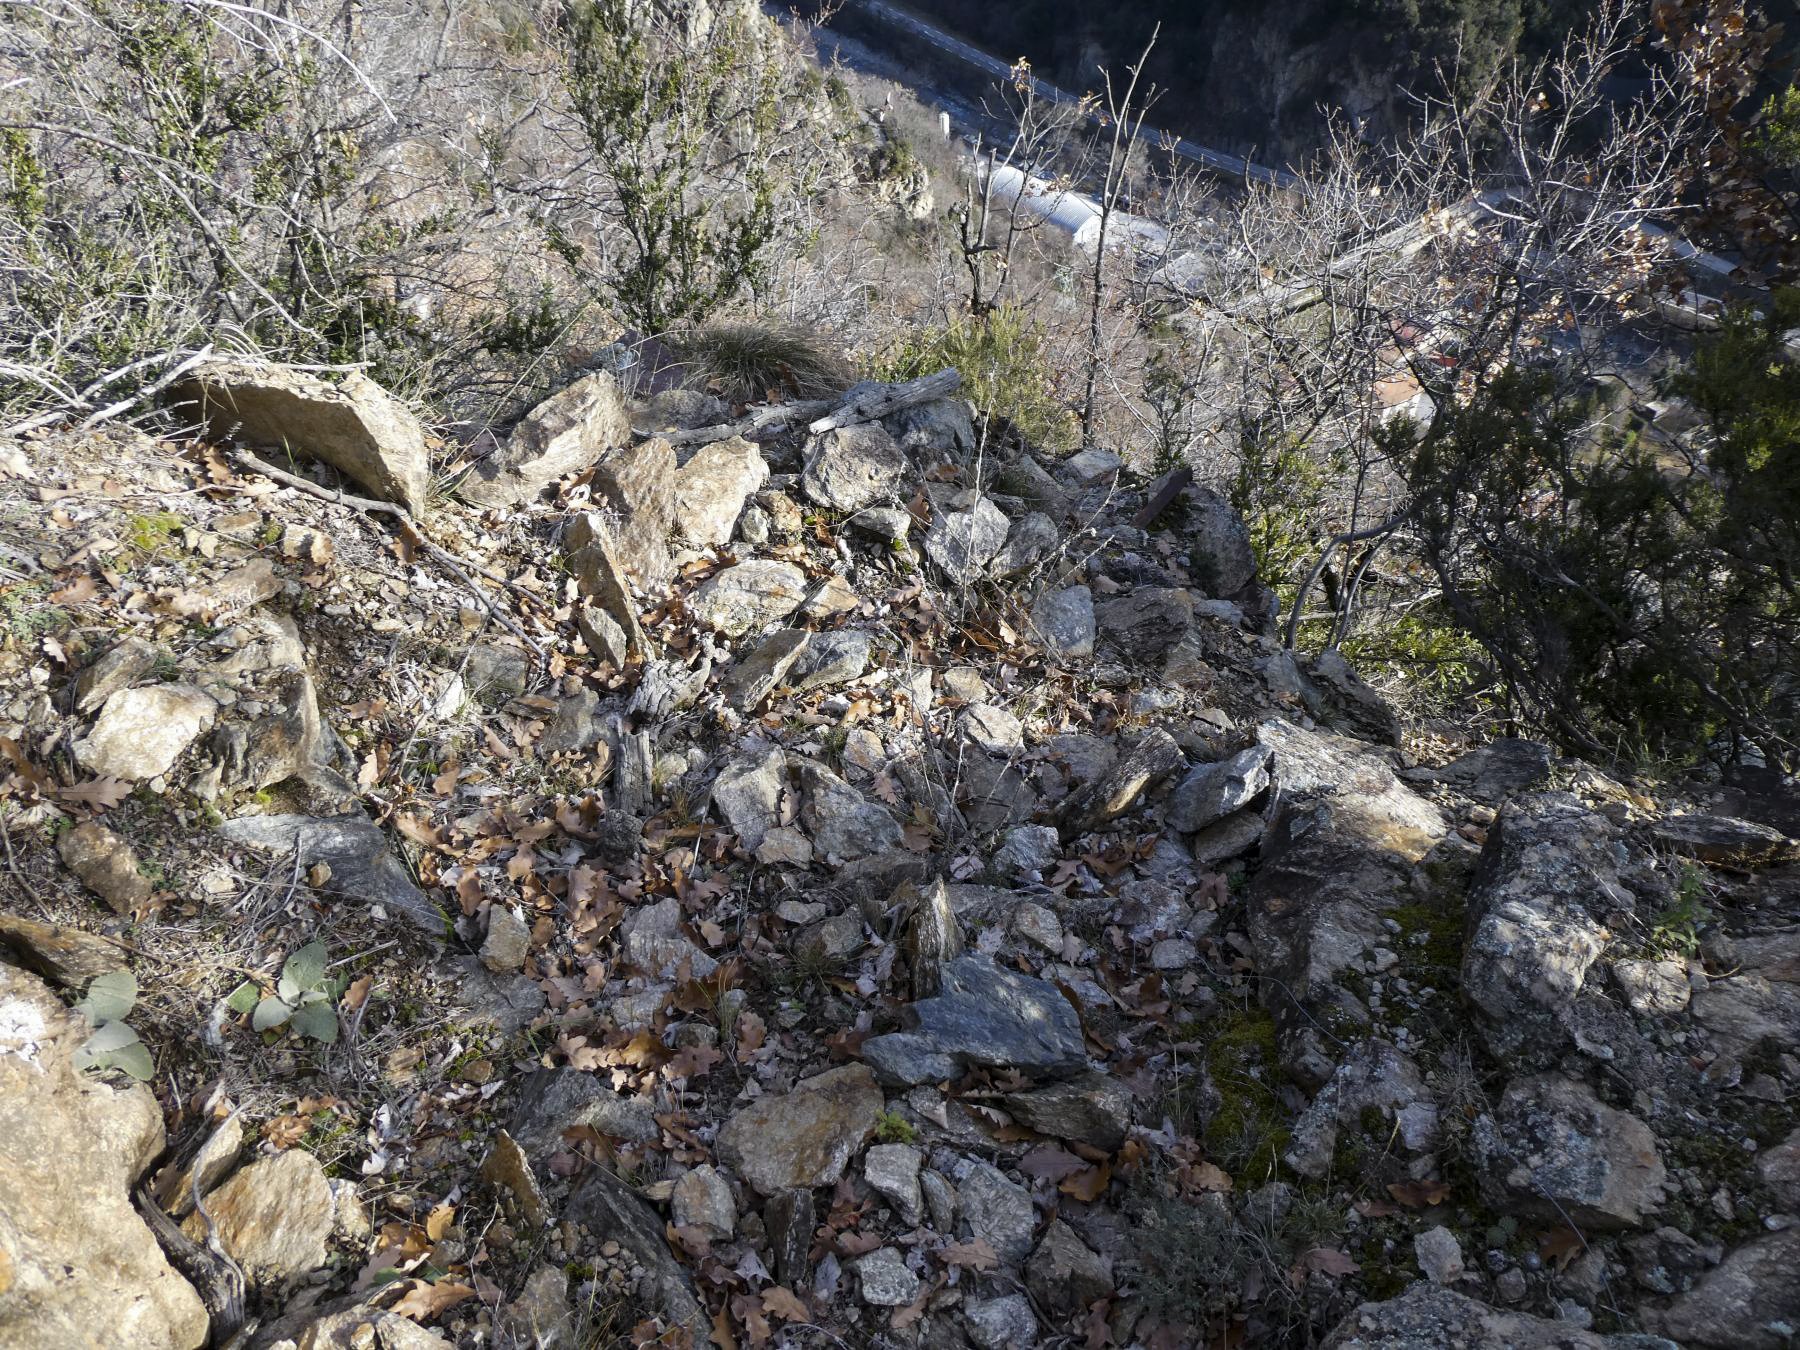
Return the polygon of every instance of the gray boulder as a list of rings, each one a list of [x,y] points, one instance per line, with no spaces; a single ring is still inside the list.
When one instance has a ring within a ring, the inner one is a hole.
[[[674,481],[675,527],[690,541],[704,546],[728,543],[749,498],[766,482],[770,470],[756,446],[739,436],[704,446],[676,472]]]
[[[1634,1115],[1603,1105],[1588,1085],[1555,1072],[1518,1079],[1508,1085],[1494,1118],[1478,1120],[1474,1139],[1480,1156],[1484,1191],[1505,1210],[1588,1229],[1615,1230],[1645,1226],[1664,1202],[1670,1183],[1652,1131]]]
[[[1075,661],[1092,656],[1097,633],[1095,607],[1091,591],[1083,584],[1045,593],[1031,610],[1032,625],[1050,657],[1065,662]]]
[[[88,736],[73,745],[76,762],[93,774],[135,782],[155,778],[167,772],[195,738],[212,726],[217,714],[217,703],[201,689],[191,684],[167,683],[119,690],[107,698],[98,720]]]
[[[425,512],[431,472],[423,427],[399,401],[361,373],[351,372],[334,381],[283,366],[257,361],[220,360],[207,363],[174,390],[173,398],[207,424],[217,438],[232,437],[255,446],[275,447],[329,463],[378,498],[401,505],[417,517]]]
[[[1362,1304],[1346,1317],[1324,1344],[1323,1350],[1469,1350],[1680,1350],[1672,1343],[1653,1336],[1633,1334],[1604,1335],[1585,1330],[1563,1320],[1552,1320],[1494,1308],[1466,1296],[1421,1281],[1396,1299]]]
[[[1469,933],[1462,964],[1462,984],[1488,1048],[1505,1061],[1525,1067],[1548,1067],[1573,1048],[1613,1061],[1640,1041],[1631,1018],[1589,976],[1610,937],[1608,913],[1631,913],[1636,901],[1622,879],[1614,827],[1569,794],[1551,793],[1513,799],[1504,806],[1490,832],[1469,897]]]
[[[1226,598],[1236,595],[1255,579],[1255,561],[1248,530],[1242,518],[1224,497],[1208,488],[1195,486],[1187,494],[1189,530],[1190,568],[1197,584],[1210,596]]]
[[[1271,777],[1272,750],[1260,743],[1218,763],[1198,765],[1172,790],[1164,806],[1164,819],[1169,828],[1186,834],[1201,830],[1246,807],[1269,788]]]
[[[134,1210],[128,1193],[164,1145],[161,1111],[145,1086],[115,1090],[74,1070],[69,1056],[90,1036],[90,1028],[34,976],[0,963],[0,1343],[19,1346],[130,1346],[153,1350],[196,1350],[208,1341],[208,1315],[194,1289],[169,1266],[156,1239]]]
[[[707,579],[690,598],[690,610],[703,625],[733,638],[766,625],[786,618],[799,608],[809,592],[804,574],[793,564],[769,560],[753,560],[733,565]]]
[[[504,447],[480,463],[458,492],[473,505],[494,508],[513,506],[528,500],[558,478],[588,468],[610,449],[628,444],[632,436],[626,401],[611,373],[597,372],[583,377],[538,405],[515,427]]]
[[[1645,1327],[1688,1346],[1711,1350],[1788,1350],[1794,1343],[1794,1328],[1800,1324],[1800,1238],[1800,1228],[1766,1234],[1732,1251],[1724,1261],[1664,1309],[1644,1308],[1639,1315]]]
[[[906,1085],[955,1079],[970,1067],[1014,1068],[1024,1075],[1056,1078],[1075,1075],[1088,1067],[1077,1011],[1052,983],[992,965],[986,958],[964,955],[942,963],[940,994],[908,1004],[902,1013],[909,1030],[873,1037],[863,1043],[864,1058],[884,1083]]]
[[[924,541],[925,555],[953,582],[966,583],[982,575],[1006,542],[1011,527],[1008,518],[989,498],[977,495],[967,509],[942,512],[935,517]]]
[[[836,429],[812,438],[807,443],[800,487],[811,500],[825,507],[848,513],[898,497],[909,472],[908,458],[880,424],[866,423]]]

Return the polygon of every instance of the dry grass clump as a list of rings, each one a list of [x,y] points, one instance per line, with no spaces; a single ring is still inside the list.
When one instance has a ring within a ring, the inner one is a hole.
[[[675,338],[672,344],[691,371],[690,380],[734,403],[748,403],[773,398],[822,399],[841,393],[855,378],[848,362],[836,353],[825,350],[807,332],[788,325],[760,322],[712,324],[692,330]]]

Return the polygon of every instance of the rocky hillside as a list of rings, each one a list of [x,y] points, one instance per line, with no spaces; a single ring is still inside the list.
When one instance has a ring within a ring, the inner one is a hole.
[[[862,1346],[1779,1348],[1800,1324],[1800,805],[1779,783],[1657,794],[1523,739],[1461,746],[1410,734],[1337,655],[1299,661],[1279,643],[1242,520],[1186,475],[1144,484],[1102,450],[1053,460],[935,385],[745,410],[664,372],[653,393],[598,370],[578,376],[473,464],[431,476],[441,445],[370,381],[242,364],[201,367],[175,396],[211,428],[204,440],[50,431],[0,449],[0,825],[0,1343],[22,1347]]]

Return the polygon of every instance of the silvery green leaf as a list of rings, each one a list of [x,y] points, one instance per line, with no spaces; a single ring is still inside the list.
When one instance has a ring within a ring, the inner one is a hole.
[[[138,1041],[138,1035],[123,1022],[112,1021],[102,1024],[81,1048],[89,1055],[96,1058],[106,1055]]]
[[[118,1068],[138,1082],[148,1082],[153,1075],[154,1067],[147,1048],[140,1042],[135,1041],[131,1044],[102,1058],[100,1067]]]
[[[324,979],[327,965],[327,953],[323,941],[314,940],[293,953],[285,963],[282,973],[283,979],[290,979],[302,989],[317,988]]]
[[[89,985],[86,996],[79,1006],[95,1025],[118,1020],[128,1014],[136,1000],[138,986],[132,971],[121,969],[96,976]]]
[[[293,1009],[279,998],[269,997],[262,1000],[257,1005],[252,1018],[253,1029],[260,1032],[277,1027],[288,1021],[292,1014]]]
[[[225,1001],[227,1006],[233,1011],[241,1015],[251,1013],[259,1001],[260,992],[256,984],[250,981],[244,981],[235,988]]]
[[[326,1002],[311,1002],[295,1011],[292,1021],[293,1029],[298,1033],[327,1044],[334,1043],[338,1037],[338,1022],[334,1010]]]

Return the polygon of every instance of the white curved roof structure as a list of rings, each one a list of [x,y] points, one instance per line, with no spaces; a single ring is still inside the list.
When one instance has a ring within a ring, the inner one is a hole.
[[[1100,204],[1090,196],[1039,177],[1027,175],[1013,165],[981,162],[978,170],[990,178],[995,202],[1000,206],[1022,208],[1064,233],[1075,247],[1092,253],[1099,236],[1101,213]],[[1115,210],[1108,227],[1108,251],[1125,250],[1154,253],[1167,245],[1167,231],[1152,221]]]

